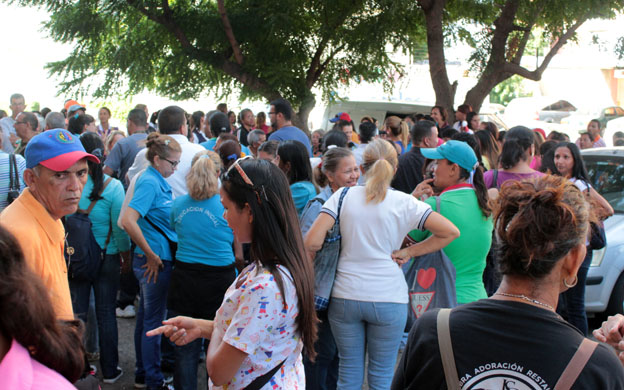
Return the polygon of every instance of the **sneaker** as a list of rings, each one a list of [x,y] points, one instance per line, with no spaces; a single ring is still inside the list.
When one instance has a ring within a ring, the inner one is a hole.
[[[137,376],[135,376],[134,387],[136,389],[144,389],[146,388],[145,377]]]
[[[89,362],[91,362],[98,361],[100,358],[100,353],[98,352],[87,352],[86,354]]]
[[[116,369],[116,372],[114,376],[109,378],[104,377],[103,380],[104,383],[110,384],[114,384],[117,380],[121,378],[123,374],[123,370],[118,366]]]
[[[127,308],[122,309],[118,308],[116,310],[116,316],[119,318],[133,318],[136,316],[135,309],[133,305],[129,305],[125,307]]]
[[[89,365],[90,370],[89,373],[90,375],[95,376],[97,373],[97,367],[94,365]]]
[[[171,384],[173,381],[173,375],[167,374],[163,374],[164,378],[163,380],[164,384]]]
[[[146,389],[148,390],[175,390],[173,385],[163,382],[160,386],[156,387],[150,387]]]

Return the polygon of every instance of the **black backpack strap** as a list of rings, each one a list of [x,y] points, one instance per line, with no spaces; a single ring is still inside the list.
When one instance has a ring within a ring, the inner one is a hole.
[[[254,379],[250,384],[246,386],[243,390],[260,390],[264,385],[270,381],[270,380],[275,374],[282,366],[286,360],[284,360],[281,362],[271,370],[261,376]]]
[[[16,160],[16,156],[12,152],[9,156],[10,180],[9,190],[12,191],[20,191],[19,175]]]
[[[493,172],[492,178],[492,182],[489,188],[498,188],[497,180],[498,178],[498,169],[494,169]]]

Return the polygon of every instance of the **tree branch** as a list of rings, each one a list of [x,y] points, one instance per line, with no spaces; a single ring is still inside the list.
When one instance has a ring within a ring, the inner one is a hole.
[[[241,51],[240,46],[236,39],[228,17],[226,11],[223,0],[217,0],[219,13],[223,24],[224,31],[229,42],[233,50],[234,57],[236,61],[239,65],[242,65],[244,59]]]
[[[516,64],[520,64],[521,59],[524,54],[526,47],[531,36],[531,31],[538,17],[541,13],[545,5],[542,2],[535,10],[528,22],[521,40],[518,46],[517,50],[512,59],[511,62]]]
[[[533,71],[530,71],[516,63],[506,63],[504,67],[504,71],[509,73],[516,74],[528,79],[535,81],[539,81],[543,73],[552,59],[557,53],[575,33],[580,26],[587,20],[588,16],[583,16],[559,38],[555,44],[551,48],[538,68]]]
[[[192,44],[180,27],[177,25],[173,19],[173,14],[169,6],[168,1],[164,0],[162,1],[163,9],[163,15],[156,14],[151,12],[136,0],[127,0],[127,3],[132,7],[136,9],[149,19],[163,26],[174,35],[184,49],[192,52],[197,50]]]
[[[345,45],[341,44],[333,50],[323,63],[318,66],[311,79],[312,80],[306,80],[307,87],[310,88],[317,82],[321,75],[328,65],[333,58],[343,49]]]
[[[311,88],[318,79],[317,74],[319,69],[320,63],[320,58],[327,45],[329,42],[329,37],[325,36],[321,41],[313,57],[309,67],[306,73],[306,87]]]

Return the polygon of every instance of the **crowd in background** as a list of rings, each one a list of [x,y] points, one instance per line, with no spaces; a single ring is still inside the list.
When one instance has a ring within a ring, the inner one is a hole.
[[[44,328],[63,341],[44,357],[32,353],[34,359],[75,383],[84,362],[60,364],[51,361],[64,347],[75,352],[80,323],[58,325],[52,318],[81,320],[86,326],[82,337],[86,360],[99,360],[101,381],[111,384],[120,379],[117,319],[135,317],[135,387],[153,389],[197,389],[197,362],[205,358],[210,388],[361,389],[366,374],[369,389],[437,388],[451,380],[437,343],[435,311],[426,312],[412,327],[406,326],[412,298],[404,272],[409,261],[441,250],[455,269],[453,290],[458,305],[450,329],[458,358],[456,377],[462,378],[481,362],[504,362],[517,357],[486,348],[472,354],[469,345],[454,342],[463,330],[482,343],[515,320],[527,326],[500,342],[508,351],[521,346],[532,352],[548,342],[546,334],[560,334],[560,360],[548,349],[542,357],[553,362],[542,373],[552,388],[566,365],[588,333],[583,297],[592,251],[587,232],[591,222],[599,226],[614,210],[592,187],[579,150],[605,146],[600,121],[591,121],[574,143],[565,134],[517,126],[505,130],[481,118],[469,105],[460,105],[452,118],[444,107],[434,106],[430,112],[380,118],[364,116],[357,125],[345,111],[330,119],[331,131],[313,130],[309,134],[295,126],[295,113],[286,99],[271,101],[268,113],[243,109],[237,114],[221,103],[213,111],[187,113],[179,106],[168,106],[151,114],[141,103],[127,114],[126,133],[110,125],[111,110],[100,107],[95,119],[80,102],[68,100],[60,111],[27,112],[24,96],[15,93],[10,99],[12,114],[1,119],[0,186],[0,249],[9,261],[3,272],[13,278],[32,278],[23,264],[33,267],[26,250],[22,255],[11,236],[11,218],[19,218],[18,203],[10,199],[16,174],[19,199],[33,196],[56,221],[85,210],[103,258],[97,272],[88,279],[68,277],[69,313],[42,311],[42,320],[31,325],[33,332]],[[48,136],[78,144],[75,151],[89,156],[75,208],[54,216],[37,180],[41,163],[58,177],[68,170],[47,167],[60,151],[40,151]],[[604,347],[598,348],[579,378],[589,388],[622,388],[624,372]],[[340,248],[330,296],[315,310],[314,260],[323,253],[333,229],[339,229]],[[49,350],[0,322],[0,335],[31,350]],[[33,290],[49,289],[54,297],[63,284],[34,285]],[[624,144],[624,134],[614,134],[614,145]],[[546,333],[525,343],[530,331]],[[396,357],[403,350],[402,360],[395,373]],[[1,289],[15,288],[10,277]],[[86,376],[98,375],[87,363]],[[46,156],[32,163],[36,150]],[[516,360],[526,365],[528,351]]]

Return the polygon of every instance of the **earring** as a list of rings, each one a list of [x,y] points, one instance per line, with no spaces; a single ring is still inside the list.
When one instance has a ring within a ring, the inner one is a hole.
[[[563,281],[564,287],[571,288],[575,287],[578,282],[578,278],[577,275],[574,275],[574,279],[572,283],[568,284],[568,283],[564,277]]]

